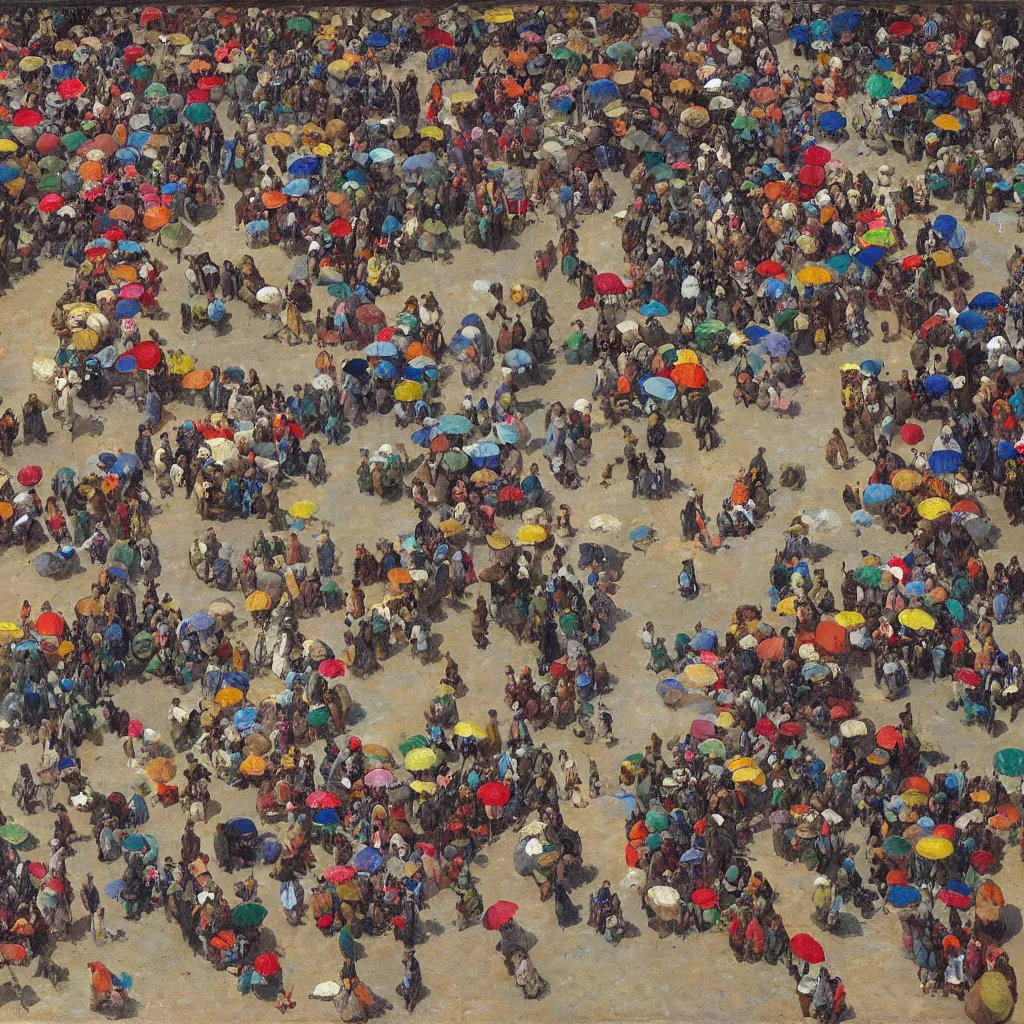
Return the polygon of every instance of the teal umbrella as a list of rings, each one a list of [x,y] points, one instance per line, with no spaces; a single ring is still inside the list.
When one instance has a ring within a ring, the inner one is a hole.
[[[144,95],[148,98],[152,98],[165,96],[169,93],[166,87],[163,83],[157,82],[152,82],[145,90]]]
[[[874,99],[887,98],[892,92],[894,85],[891,79],[882,75],[875,74],[868,79],[865,86],[867,93]]]
[[[853,574],[857,582],[866,587],[877,587],[881,584],[882,572],[881,566],[862,566],[856,569]]]
[[[882,844],[883,852],[891,856],[899,857],[908,855],[912,848],[910,842],[901,836],[889,836]]]
[[[25,842],[30,836],[30,832],[18,823],[10,821],[0,829],[0,837],[13,846],[18,846]]]
[[[996,753],[993,760],[995,771],[999,774],[1016,777],[1024,775],[1024,750],[1017,748],[1004,748]]]
[[[61,143],[68,152],[73,152],[87,141],[86,135],[81,131],[73,131],[61,137]]]
[[[660,832],[668,827],[668,816],[662,811],[656,809],[648,811],[645,820],[646,827],[652,832]]]
[[[266,907],[262,904],[249,902],[238,905],[232,911],[231,920],[233,926],[241,928],[257,926],[266,918],[268,912]]]
[[[186,121],[194,125],[199,125],[211,122],[213,116],[211,108],[207,103],[198,102],[189,104],[183,109],[182,114]]]
[[[313,21],[309,18],[301,15],[290,18],[287,24],[287,30],[296,32],[309,33],[313,31]]]

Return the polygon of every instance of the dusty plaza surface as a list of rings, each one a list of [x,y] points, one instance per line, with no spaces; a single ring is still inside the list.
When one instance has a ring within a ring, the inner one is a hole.
[[[402,289],[377,300],[391,324],[407,296],[434,292],[443,310],[446,337],[467,313],[487,314],[495,303],[472,284],[480,279],[537,286],[551,306],[555,352],[542,381],[520,391],[533,441],[525,461],[538,460],[545,487],[573,510],[572,563],[579,541],[599,540],[622,552],[624,569],[615,599],[621,615],[599,657],[618,682],[607,697],[618,744],[585,746],[569,730],[537,734],[554,752],[566,748],[583,769],[592,757],[600,770],[604,794],[581,809],[562,800],[566,821],[580,833],[593,880],[573,893],[585,923],[560,930],[550,903],[539,903],[535,883],[512,870],[513,835],[503,835],[476,858],[473,869],[485,906],[501,898],[519,903],[517,922],[537,939],[530,955],[551,989],[542,1000],[525,1003],[494,950],[495,934],[477,927],[456,931],[453,894],[443,890],[421,913],[428,940],[416,948],[428,994],[414,1016],[447,1021],[784,1021],[800,1019],[793,981],[782,968],[736,963],[723,930],[660,939],[649,929],[635,893],[619,889],[632,934],[614,947],[585,924],[588,894],[606,877],[616,889],[626,870],[617,777],[623,755],[644,749],[653,730],[668,741],[709,704],[672,710],[659,698],[638,637],[647,619],[667,638],[700,623],[723,634],[738,603],[764,604],[767,621],[785,623],[767,610],[768,575],[785,526],[804,510],[831,509],[843,525],[824,539],[831,551],[821,563],[837,592],[841,563],[856,564],[864,547],[887,557],[898,548],[880,529],[856,531],[840,497],[845,482],[866,484],[870,466],[862,456],[849,472],[834,471],[822,457],[827,437],[842,421],[838,367],[849,360],[884,359],[883,379],[896,379],[909,364],[910,335],[883,346],[876,311],[868,313],[873,337],[861,348],[805,358],[806,382],[788,394],[800,407],[795,417],[733,404],[732,364],[707,365],[718,415],[719,448],[699,453],[691,426],[672,420],[665,454],[679,488],[669,501],[633,499],[623,466],[616,465],[610,488],[601,486],[600,470],[623,455],[620,428],[606,425],[595,407],[593,449],[580,488],[566,492],[554,481],[540,450],[547,404],[592,397],[593,368],[567,364],[560,345],[579,316],[593,329],[594,311],[578,311],[579,292],[556,269],[546,284],[538,280],[533,253],[559,234],[554,219],[544,208],[497,254],[463,243],[448,263],[421,260],[401,267]],[[879,912],[840,935],[813,930],[808,922],[812,874],[775,856],[765,829],[751,847],[751,863],[771,881],[790,933],[811,930],[826,949],[828,967],[842,978],[858,1021],[963,1021],[960,1001],[922,995],[912,963],[903,958],[897,916]],[[109,927],[125,929],[126,938],[100,951],[107,965],[130,971],[141,1021],[276,1021],[275,1005],[236,993],[236,978],[193,957],[161,910],[126,923],[119,905],[104,897]],[[301,477],[282,488],[281,505],[313,499],[335,542],[346,583],[356,545],[409,534],[416,521],[408,495],[388,504],[357,491],[359,448],[409,442],[390,416],[372,416],[340,446],[324,447],[330,479],[315,489]],[[183,271],[163,249],[154,250],[168,264],[159,301],[169,318],[140,322],[203,365],[254,367],[265,384],[311,380],[318,347],[266,341],[267,323],[236,300],[229,333],[182,332],[176,310],[188,296]],[[773,474],[790,461],[807,467],[803,490],[776,489],[769,521],[748,537],[729,541],[713,555],[696,550],[700,597],[683,602],[676,581],[684,546],[678,517],[688,488],[704,493],[711,517],[761,444]],[[51,258],[0,298],[0,406],[18,409],[33,390],[32,361],[55,353],[50,317],[72,271]],[[366,680],[345,679],[362,715],[352,728],[364,741],[391,748],[423,729],[423,711],[436,689],[444,662],[425,667],[403,651]],[[535,650],[492,626],[487,650],[478,650],[470,635],[470,603],[435,626],[470,689],[458,703],[462,718],[484,723],[493,707],[507,730],[503,666],[535,666]],[[338,978],[339,946],[310,923],[288,926],[267,866],[255,869],[294,1007],[286,1016],[309,1023],[339,1018],[333,1004],[306,999],[316,984]],[[132,451],[140,416],[133,403],[120,398],[98,412],[80,406],[74,440],[61,430],[43,447],[17,448],[5,471],[32,461],[43,466],[43,489],[60,466],[80,468],[95,451]],[[963,713],[948,710],[949,683],[912,682],[915,728],[926,745],[984,772],[1002,747],[1021,746],[1021,725],[1002,723],[997,736],[963,725]],[[41,978],[30,981],[38,999],[26,1013],[9,985],[0,985],[0,1021],[90,1019],[88,963],[98,955],[76,899],[74,941],[59,943],[54,959],[71,973],[59,991]],[[199,581],[188,563],[188,547],[207,528],[181,491],[157,501],[152,526],[162,566],[158,589],[171,592],[186,612],[206,608],[218,593]],[[57,586],[38,576],[25,552],[15,545],[0,554],[0,620],[16,620],[23,599],[67,613],[88,593],[95,571],[90,565]],[[1001,291],[1016,234],[1015,213],[1011,209],[967,226],[966,258],[976,291]],[[581,219],[580,255],[600,270],[623,272],[621,232],[612,215],[633,199],[629,181],[614,172],[607,177],[617,195],[610,211]],[[238,263],[247,250],[231,214],[238,192],[227,182],[223,208],[196,226],[187,253],[203,251]],[[401,946],[387,934],[363,941],[359,977],[392,1003],[401,973]],[[82,745],[83,771],[96,789],[128,791],[135,777],[117,740],[104,733],[104,745]],[[1019,907],[1024,905],[1024,869],[1011,849],[998,876],[1013,922],[1004,946],[1013,962],[1024,963]],[[173,689],[152,681],[128,683],[117,701],[145,723],[165,724]],[[236,815],[256,818],[254,791],[233,789],[214,779],[209,821],[196,826],[210,852],[215,822]],[[76,892],[89,869],[99,888],[120,876],[124,863],[100,864],[93,842],[82,842],[67,867]],[[153,807],[145,830],[176,857],[184,821],[181,807]],[[912,178],[900,153],[859,153],[856,138],[834,149],[835,159],[872,175],[883,162]],[[39,757],[28,744],[0,754],[0,807],[12,815],[10,792],[21,762]],[[295,259],[273,245],[252,253],[268,284],[284,287]],[[1010,527],[997,499],[987,504],[1001,533],[988,564],[1021,554],[1021,529]],[[323,614],[300,623],[306,635],[343,649],[344,614]],[[216,525],[218,538],[239,556],[264,524],[238,518]],[[857,694],[862,716],[883,724],[896,712],[866,676]],[[444,378],[441,396],[453,412],[465,393],[456,370]],[[1002,650],[1024,647],[1020,621],[995,628]],[[252,649],[256,636],[237,591],[227,594],[241,610],[234,628]],[[632,549],[628,535],[635,526],[652,526],[658,540],[645,552]],[[593,535],[584,524],[600,512],[622,521],[615,533]],[[51,817],[45,810],[20,820],[41,838],[49,835]],[[253,680],[253,701],[281,690],[270,673]],[[161,429],[173,429],[190,411],[176,403]],[[497,367],[474,396],[494,394]],[[902,223],[911,251],[919,218]],[[187,709],[200,701],[198,686],[181,699]],[[927,448],[938,430],[933,419],[925,423]],[[963,210],[939,201],[930,215]],[[488,561],[486,546],[475,545],[478,568]],[[827,744],[813,736],[809,742],[827,759]],[[367,591],[367,606],[381,598],[380,585]],[[420,54],[409,62],[429,82]],[[865,831],[857,824],[849,838],[863,845]],[[518,520],[500,521],[513,534]],[[221,877],[227,890],[239,876]],[[388,1019],[406,1014],[397,1004]]]

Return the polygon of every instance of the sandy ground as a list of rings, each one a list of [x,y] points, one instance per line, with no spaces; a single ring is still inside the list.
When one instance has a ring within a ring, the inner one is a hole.
[[[822,455],[827,432],[840,421],[837,366],[852,356],[848,352],[806,360],[807,381],[796,394],[800,413],[793,420],[732,405],[727,366],[710,371],[720,383],[721,448],[701,454],[687,425],[671,434],[666,453],[675,479],[702,490],[712,511],[762,442],[772,469],[789,460],[805,463],[809,477],[804,492],[777,491],[775,513],[763,529],[712,556],[697,553],[700,599],[681,602],[675,583],[680,558],[679,499],[652,504],[633,500],[621,466],[609,491],[598,487],[600,469],[621,454],[620,432],[597,425],[586,486],[554,497],[570,504],[577,527],[597,512],[611,512],[623,521],[618,533],[594,537],[623,551],[626,567],[616,603],[624,611],[610,642],[599,654],[618,680],[609,699],[620,743],[613,749],[583,747],[568,733],[540,735],[552,749],[568,748],[582,767],[594,756],[609,794],[566,817],[583,835],[586,862],[616,886],[625,873],[621,804],[613,797],[618,763],[656,732],[667,738],[684,730],[694,711],[665,709],[640,649],[638,634],[649,617],[668,638],[699,620],[721,632],[738,602],[765,602],[769,568],[784,525],[804,508],[833,508],[848,523],[839,495],[844,481],[867,476],[863,462],[847,475],[830,470]],[[504,897],[520,903],[519,922],[538,939],[532,958],[551,990],[542,1001],[525,1004],[494,950],[494,937],[478,928],[456,933],[451,895],[442,893],[423,914],[430,940],[418,950],[428,995],[417,1017],[593,1021],[606,1019],[785,1020],[799,1016],[792,983],[783,969],[735,964],[722,933],[660,941],[647,928],[635,895],[623,894],[627,917],[640,931],[614,949],[584,925],[561,933],[550,904],[540,905],[533,882],[519,878],[511,868],[512,841],[503,837],[473,864],[485,903]],[[272,1005],[236,995],[234,978],[190,957],[176,928],[156,912],[138,924],[124,923],[120,909],[107,901],[110,926],[125,926],[128,940],[97,951],[88,935],[58,949],[56,960],[72,972],[61,992],[38,979],[32,1019],[64,1019],[87,1014],[88,961],[96,957],[133,975],[141,1020],[191,1019],[215,1011],[225,1020],[276,1018]],[[830,967],[843,977],[858,1018],[877,1021],[963,1019],[959,1003],[921,996],[912,965],[900,957],[898,922],[878,913],[870,922],[850,921],[849,935],[823,937]],[[407,500],[388,506],[358,494],[353,481],[359,446],[406,440],[387,418],[375,418],[340,448],[326,448],[331,478],[322,489],[298,481],[281,500],[315,499],[348,566],[356,543],[409,531],[414,521]],[[404,296],[433,289],[445,310],[449,335],[465,313],[491,307],[471,286],[474,279],[536,282],[532,254],[557,232],[544,214],[509,249],[495,255],[467,247],[449,265],[420,263],[404,267],[402,292],[379,303],[392,318]],[[181,336],[176,309],[186,290],[182,273],[169,267],[162,302],[172,317],[156,329],[203,364],[255,366],[265,382],[309,380],[316,348],[289,349],[262,339],[267,325],[233,302],[233,331],[219,340],[208,331]],[[49,263],[0,301],[0,392],[3,404],[20,407],[31,390],[31,359],[54,353],[48,316],[69,272]],[[348,680],[364,716],[356,728],[365,741],[395,746],[422,726],[422,712],[441,672],[401,655],[367,681]],[[302,1021],[336,1017],[332,1005],[306,1001],[314,984],[337,977],[340,955],[310,924],[294,930],[285,921],[266,869],[257,872],[269,910],[267,942],[275,941]],[[492,706],[509,722],[502,698],[502,667],[533,664],[535,654],[494,629],[486,654],[473,649],[465,611],[438,626],[471,691],[460,703],[461,716],[483,722]],[[80,469],[93,452],[131,448],[139,416],[120,399],[95,420],[80,421],[74,442],[56,434],[48,448],[17,452],[13,467],[41,461],[46,481],[63,464]],[[945,708],[948,686],[914,683],[912,699],[922,738],[982,770],[998,748],[1019,743],[1004,725],[996,738],[966,728]],[[204,607],[216,596],[188,571],[186,548],[202,528],[190,503],[177,496],[160,507],[153,523],[164,569],[160,582],[188,611]],[[38,577],[20,550],[0,556],[0,573],[14,584],[0,607],[0,619],[15,618],[22,599],[49,600],[66,614],[89,589],[89,570],[56,589]],[[778,861],[763,834],[754,849],[756,864],[772,880],[790,933],[808,928],[810,878],[802,868]],[[1002,285],[1004,255],[1015,239],[1012,213],[969,228],[969,266],[980,290]],[[567,366],[559,353],[548,382],[524,392],[534,437],[543,436],[543,407],[556,398],[568,405],[591,392],[590,368]],[[878,529],[859,535],[846,526],[828,538],[827,576],[837,589],[840,563],[868,547],[886,559],[903,549]],[[400,948],[388,937],[367,941],[359,972],[376,992],[391,998],[401,973]],[[621,270],[619,237],[609,215],[588,217],[580,230],[582,254],[600,269]],[[133,780],[117,744],[83,748],[84,770],[95,787],[127,790]],[[207,249],[218,261],[243,256],[245,235],[233,231],[230,206],[196,231],[192,249]],[[164,727],[171,691],[152,683],[125,687],[117,699],[148,725]],[[557,273],[542,287],[557,321],[552,336],[560,342],[576,312],[577,293]],[[180,810],[155,808],[148,829],[176,857],[183,823]],[[885,359],[887,376],[896,377],[908,362],[909,340],[886,347],[873,340],[855,355]],[[97,863],[91,842],[68,865],[76,890],[90,869],[101,887],[117,873]],[[254,814],[254,797],[213,783],[216,815]],[[278,250],[265,248],[254,255],[268,282],[282,284],[291,262]],[[237,521],[217,527],[219,536],[239,553],[262,524]],[[860,693],[863,712],[881,725],[895,715],[870,684]],[[1022,903],[1021,870],[1010,856],[998,879],[1012,905]],[[653,525],[660,539],[646,555],[631,552],[627,532],[637,524]],[[302,623],[306,634],[341,643],[341,615]],[[39,756],[27,749],[0,757],[0,794],[6,794],[21,761]],[[0,988],[0,1020],[26,1017],[7,986]],[[858,168],[882,163],[847,146],[839,155]],[[1002,647],[1021,645],[1017,626],[997,630]],[[45,812],[24,821],[40,837],[50,832]],[[1012,960],[1023,963],[1024,940],[1017,934],[1007,943]],[[992,561],[1020,548],[1006,531]],[[450,405],[462,398],[456,373],[444,388]],[[212,825],[199,826],[206,850],[212,849]],[[274,680],[258,680],[254,693],[275,692]],[[614,178],[621,209],[628,195],[625,181]],[[250,646],[254,637],[243,617],[239,627]],[[593,884],[575,893],[583,909]],[[1006,530],[1000,506],[993,505],[992,518]],[[486,548],[476,550],[477,565],[487,564]]]

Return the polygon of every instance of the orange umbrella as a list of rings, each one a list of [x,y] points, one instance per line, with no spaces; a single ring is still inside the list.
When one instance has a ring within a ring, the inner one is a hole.
[[[508,63],[513,66],[520,66],[526,64],[529,59],[528,54],[520,50],[513,50],[509,52],[507,59]]]
[[[590,66],[590,73],[593,79],[606,79],[611,77],[615,70],[614,65],[603,63],[595,63]]]
[[[201,390],[207,386],[212,380],[212,371],[209,369],[197,369],[191,371],[183,376],[181,383],[182,388],[186,390]]]
[[[506,94],[510,99],[515,99],[523,96],[525,92],[525,88],[514,79],[510,77],[506,77],[500,81]]]
[[[109,215],[112,219],[129,222],[135,219],[135,212],[131,208],[124,204],[119,204],[109,211]]]
[[[276,209],[281,207],[286,204],[287,198],[283,192],[276,190],[270,190],[262,194],[261,199],[264,206],[268,209]]]
[[[78,175],[84,181],[97,181],[101,179],[103,174],[103,169],[101,164],[96,161],[87,161],[82,163],[78,169]]]
[[[686,363],[675,366],[671,372],[670,377],[677,386],[687,388],[702,388],[707,382],[707,374],[698,363]]]
[[[148,229],[152,231],[158,230],[169,222],[170,218],[170,212],[168,208],[163,206],[155,206],[146,211],[143,217],[143,225]]]
[[[212,66],[209,62],[198,58],[192,60],[189,65],[189,70],[194,73],[199,73],[211,70]]]

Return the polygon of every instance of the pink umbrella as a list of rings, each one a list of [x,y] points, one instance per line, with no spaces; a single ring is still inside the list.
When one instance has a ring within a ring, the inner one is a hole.
[[[118,295],[119,299],[138,299],[144,294],[145,288],[140,282],[132,282],[124,285],[120,288]]]
[[[394,783],[395,778],[390,770],[383,768],[373,768],[364,777],[364,782],[369,786],[373,788],[384,788]]]
[[[128,726],[128,735],[133,738],[138,738],[142,736],[144,729],[143,723],[137,719],[130,719]]]

